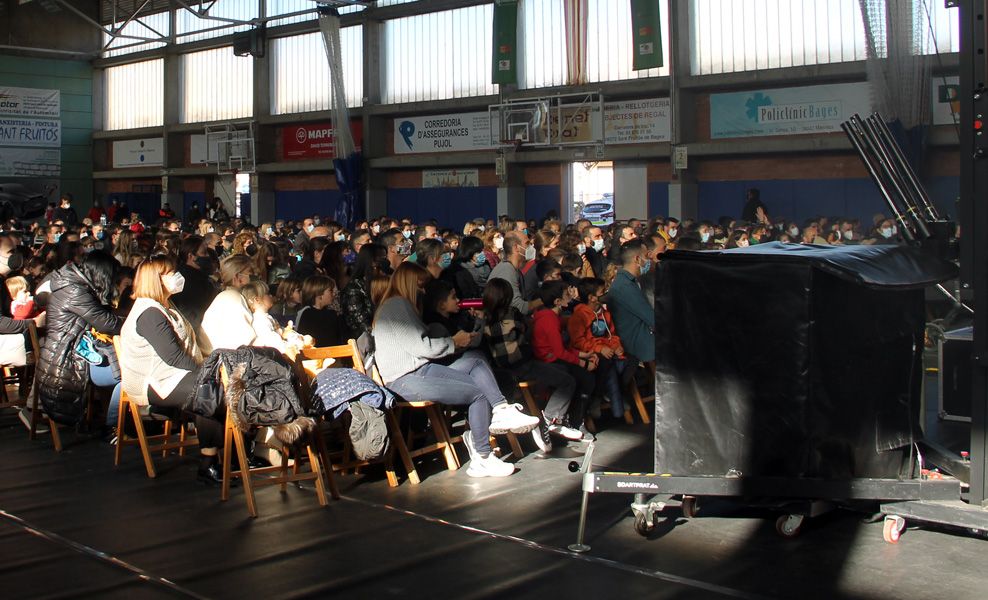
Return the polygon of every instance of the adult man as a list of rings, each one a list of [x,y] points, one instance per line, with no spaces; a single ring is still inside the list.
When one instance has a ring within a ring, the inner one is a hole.
[[[647,254],[645,245],[639,240],[631,240],[621,247],[621,261],[622,267],[617,274],[608,294],[608,306],[611,310],[615,327],[627,353],[644,362],[653,361],[655,357],[654,338],[654,309],[649,303],[639,283],[639,278],[650,270],[652,263]]]
[[[612,262],[616,263],[620,263],[620,249],[623,244],[639,237],[636,230],[630,225],[618,225],[615,229],[616,234],[613,239],[609,252],[609,257]]]
[[[510,231],[504,235],[504,243],[503,247],[505,258],[491,271],[489,279],[502,279],[508,282],[513,292],[512,306],[526,316],[533,310],[542,304],[541,300],[535,299],[530,302],[525,300],[524,282],[520,270],[525,263],[535,258],[536,252],[528,236],[518,231]]]
[[[583,242],[585,249],[584,256],[593,271],[595,277],[603,277],[604,269],[605,264],[603,251],[606,243],[603,233],[600,227],[591,225],[583,230]]]
[[[756,188],[749,188],[746,193],[746,202],[743,208],[741,220],[745,222],[750,223],[755,223],[770,224],[770,220],[768,216],[767,207],[760,200],[760,191]]]
[[[674,217],[667,218],[663,227],[659,230],[659,234],[670,244],[673,243],[675,238],[678,234],[678,230],[679,220]]]
[[[78,218],[77,214],[72,206],[72,198],[70,194],[62,194],[60,205],[53,213],[53,221],[62,221],[67,227],[74,227],[78,225]]]
[[[411,242],[405,238],[401,230],[397,228],[393,228],[386,231],[379,236],[378,243],[385,246],[388,252],[387,257],[390,268],[394,271],[402,263],[410,252]]]
[[[352,249],[355,254],[357,254],[363,246],[371,241],[371,237],[370,232],[366,229],[359,230],[352,235],[351,240]]]
[[[313,218],[305,218],[302,223],[302,228],[295,236],[293,244],[293,252],[297,255],[304,255],[307,248],[310,237],[310,233],[315,227]]]
[[[218,292],[209,277],[201,268],[199,258],[209,258],[205,240],[201,237],[196,235],[191,235],[181,242],[179,254],[181,262],[176,270],[185,278],[185,285],[181,293],[171,295],[171,300],[183,315],[198,329],[201,325],[202,317]]]

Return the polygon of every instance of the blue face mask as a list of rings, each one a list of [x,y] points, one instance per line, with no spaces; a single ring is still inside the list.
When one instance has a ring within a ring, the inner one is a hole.
[[[643,276],[647,273],[648,273],[651,267],[652,262],[650,259],[646,259],[644,263],[641,268],[641,275]]]
[[[591,333],[593,337],[605,337],[608,333],[608,329],[606,323],[603,319],[595,319],[591,324]]]
[[[413,232],[409,230],[405,230],[401,233],[406,239],[410,239],[412,236]]]
[[[60,241],[62,234],[60,233],[58,233],[54,235],[54,242],[57,243]]]
[[[485,253],[478,253],[474,258],[474,262],[477,267],[482,266],[487,263],[487,259]]]
[[[708,243],[711,235],[709,232],[702,232],[701,235],[701,239],[702,243]]]
[[[439,267],[443,269],[448,268],[451,264],[452,257],[450,253],[445,253],[440,256],[438,263]]]

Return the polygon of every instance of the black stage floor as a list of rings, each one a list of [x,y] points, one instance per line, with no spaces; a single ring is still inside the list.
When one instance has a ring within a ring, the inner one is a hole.
[[[588,531],[589,555],[579,556],[564,549],[575,538],[581,477],[568,471],[566,458],[540,459],[530,455],[519,462],[520,472],[503,480],[478,480],[426,466],[423,484],[389,489],[379,473],[339,478],[344,498],[320,509],[312,487],[258,490],[260,518],[249,519],[239,489],[227,504],[219,501],[219,490],[194,484],[195,460],[166,458],[156,481],[146,478],[137,450],[128,448],[123,466],[114,470],[112,447],[93,440],[71,441],[63,454],[55,455],[46,436],[32,444],[9,411],[0,419],[0,598],[256,598],[347,597],[458,598],[753,598],[986,599],[988,541],[955,533],[910,528],[897,546],[883,543],[881,522],[864,524],[861,514],[839,511],[811,520],[797,539],[786,540],[775,535],[773,515],[723,503],[704,506],[699,517],[686,521],[673,502],[650,540],[635,534],[628,505],[632,496],[593,496]],[[651,471],[651,440],[647,426],[621,427],[600,434],[594,463],[620,470]]]

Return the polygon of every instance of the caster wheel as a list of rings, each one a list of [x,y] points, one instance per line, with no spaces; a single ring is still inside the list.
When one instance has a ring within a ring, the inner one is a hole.
[[[781,515],[776,521],[776,530],[779,535],[785,538],[790,539],[798,536],[800,532],[805,519],[804,515]]]
[[[682,513],[685,518],[695,518],[700,508],[698,498],[690,496],[684,496],[681,503],[681,509]]]
[[[883,537],[884,541],[891,544],[895,544],[899,541],[901,534],[905,527],[905,520],[900,517],[890,516],[885,519],[883,527]]]
[[[636,532],[643,537],[647,537],[654,528],[654,519],[649,517],[644,513],[637,513],[635,517],[634,527]]]
[[[576,461],[572,461],[568,463],[568,470],[572,473],[576,473],[580,471],[580,464]]]

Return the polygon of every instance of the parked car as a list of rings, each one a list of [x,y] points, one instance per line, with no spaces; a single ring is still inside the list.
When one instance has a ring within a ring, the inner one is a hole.
[[[615,217],[614,209],[613,194],[604,194],[600,199],[588,202],[580,212],[580,218],[590,220],[593,225],[598,226],[603,226],[612,224]]]
[[[10,219],[30,219],[39,217],[44,214],[48,203],[48,199],[45,194],[19,183],[0,182],[0,221],[6,221]]]

